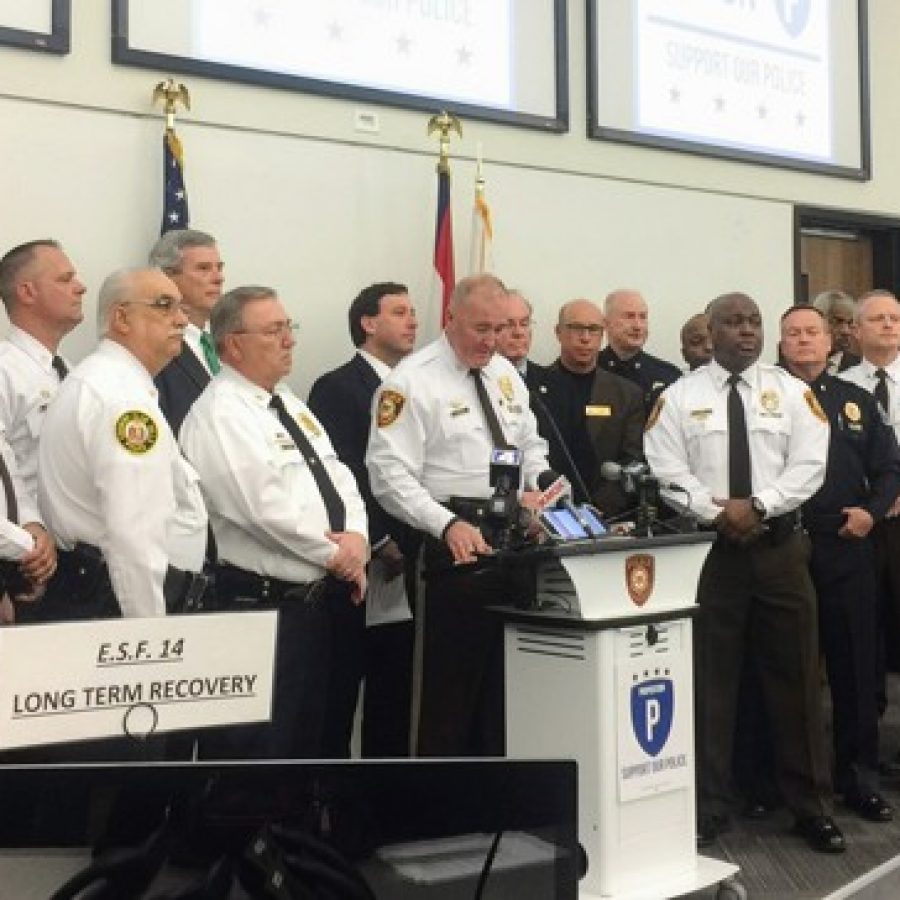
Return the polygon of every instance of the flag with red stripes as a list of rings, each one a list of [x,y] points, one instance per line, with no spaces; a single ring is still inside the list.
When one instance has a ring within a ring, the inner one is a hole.
[[[455,285],[455,272],[451,205],[450,198],[450,177],[449,172],[438,170],[438,195],[434,253],[434,268],[442,285],[441,296],[441,322],[442,326],[446,323],[449,301]]]

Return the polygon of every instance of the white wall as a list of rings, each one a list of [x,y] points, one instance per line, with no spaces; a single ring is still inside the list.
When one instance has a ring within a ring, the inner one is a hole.
[[[677,361],[679,324],[724,289],[744,289],[761,301],[771,335],[778,314],[793,298],[792,206],[795,202],[900,216],[900,109],[896,102],[900,80],[893,41],[900,32],[900,2],[870,0],[873,179],[866,183],[586,140],[584,3],[570,2],[570,134],[555,135],[478,123],[464,123],[464,139],[454,143],[454,208],[458,274],[467,263],[474,156],[477,142],[484,147],[489,196],[496,225],[495,257],[498,274],[534,299],[539,323],[534,356],[546,360],[553,355],[552,325],[559,303],[577,295],[601,299],[611,288],[628,285],[643,290],[651,305],[651,350]],[[301,324],[293,383],[304,393],[315,375],[350,354],[345,319],[347,304],[363,284],[384,279],[407,281],[420,307],[429,304],[435,192],[435,140],[425,136],[426,115],[377,107],[382,130],[374,137],[353,131],[354,103],[188,77],[194,111],[179,114],[178,129],[185,146],[192,225],[218,235],[230,286],[252,282],[275,285]],[[90,288],[89,321],[67,339],[67,353],[78,359],[94,345],[93,298],[103,276],[116,267],[140,263],[159,231],[162,120],[149,101],[154,84],[169,74],[110,64],[110,4],[105,0],[73,2],[72,54],[62,58],[0,47],[0,250],[37,236],[61,238]]]

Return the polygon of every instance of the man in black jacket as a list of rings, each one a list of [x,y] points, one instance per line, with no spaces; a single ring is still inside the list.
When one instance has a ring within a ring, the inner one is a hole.
[[[573,486],[577,501],[594,503],[605,516],[615,516],[629,507],[630,501],[618,483],[600,479],[600,468],[603,462],[612,461],[622,464],[642,458],[642,433],[644,418],[641,392],[636,386],[598,366],[598,354],[603,334],[603,318],[598,306],[589,300],[579,299],[563,304],[555,332],[560,345],[560,356],[542,375],[537,385],[532,387],[532,397],[540,398],[535,411],[541,435],[548,441],[550,466],[567,477]]]
[[[349,312],[350,335],[357,352],[347,363],[321,376],[312,387],[308,405],[325,426],[339,457],[353,473],[366,506],[373,560],[384,576],[385,588],[398,579],[411,590],[413,563],[418,544],[413,529],[389,516],[373,498],[364,459],[369,435],[373,394],[389,371],[412,350],[416,334],[416,316],[405,285],[389,282],[369,285],[352,302]],[[335,633],[333,679],[329,689],[326,735],[328,755],[349,756],[350,729],[361,679],[365,678],[361,749],[365,757],[406,756],[409,751],[409,722],[413,629],[408,607],[383,610],[382,623],[366,629],[366,607],[371,618],[375,612],[372,592],[382,579],[370,571],[370,598],[364,608],[348,604],[332,610]]]
[[[159,393],[159,406],[176,436],[189,409],[219,368],[219,361],[209,333],[208,321],[212,308],[222,294],[223,280],[223,266],[215,239],[211,235],[195,230],[170,230],[158,240],[149,254],[150,264],[163,270],[178,287],[183,299],[183,308],[188,320],[181,353],[156,376],[155,383]]]
[[[866,819],[882,823],[893,819],[892,808],[878,791],[878,713],[876,701],[876,592],[874,554],[869,534],[876,521],[881,521],[900,491],[900,452],[893,430],[880,412],[873,396],[863,388],[827,373],[829,332],[824,316],[816,308],[799,306],[786,311],[781,320],[781,348],[788,370],[809,384],[828,417],[831,426],[826,477],[819,491],[802,505],[802,522],[812,541],[811,571],[818,596],[819,629],[832,695],[836,790],[843,795],[845,803]]]

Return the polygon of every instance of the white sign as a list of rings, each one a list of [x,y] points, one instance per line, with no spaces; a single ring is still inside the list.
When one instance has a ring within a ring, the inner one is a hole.
[[[616,667],[618,770],[618,793],[620,802],[626,802],[674,790],[690,787],[694,776],[694,762],[691,750],[691,705],[693,701],[683,652],[621,661]]]
[[[270,719],[277,620],[275,611],[192,615],[141,619],[116,619],[0,628],[0,749],[5,749],[127,735],[137,736],[209,726],[266,721]]]
[[[656,134],[722,143],[745,148],[828,160],[832,157],[830,47],[828,4],[815,0],[769,0],[765,3],[712,0],[641,0],[638,9],[638,113],[640,128]]]

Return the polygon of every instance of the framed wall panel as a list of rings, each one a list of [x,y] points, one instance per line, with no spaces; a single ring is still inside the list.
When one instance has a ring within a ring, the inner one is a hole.
[[[0,45],[4,45],[66,55],[70,49],[70,0],[0,0]]]
[[[551,131],[566,131],[568,124],[566,0],[275,0],[112,0],[113,24],[112,59],[116,63],[428,111],[444,108],[461,116]]]
[[[588,44],[589,135],[594,138],[676,150],[864,180],[870,177],[867,0],[587,0]]]

